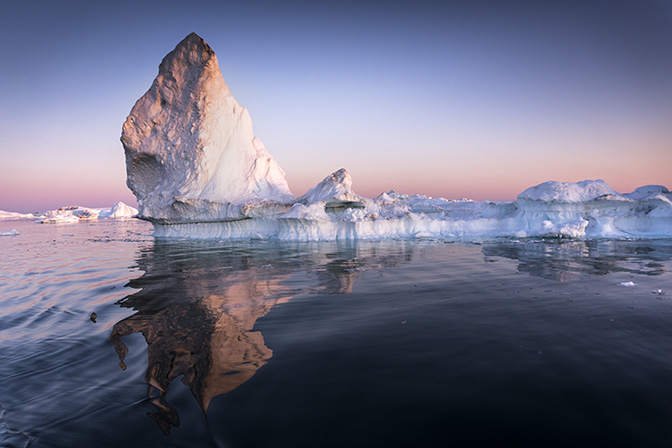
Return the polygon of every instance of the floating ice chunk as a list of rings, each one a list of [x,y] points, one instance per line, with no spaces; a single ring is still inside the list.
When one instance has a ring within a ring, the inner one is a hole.
[[[19,233],[16,229],[12,229],[11,231],[6,231],[0,232],[0,236],[15,236],[20,235],[20,231]]]
[[[628,287],[632,287],[637,285],[637,284],[631,281],[627,281],[629,282],[622,282],[618,284],[621,286]]]
[[[53,224],[56,223],[71,223],[83,221],[95,220],[101,218],[126,218],[131,217],[137,214],[137,210],[121,202],[116,202],[112,208],[93,208],[78,206],[72,206],[62,207],[58,209],[49,211],[39,215],[36,222]]]
[[[4,211],[0,210],[0,220],[15,220],[34,219],[35,215],[31,213],[27,214],[15,212]]]
[[[100,218],[110,219],[111,218],[122,219],[131,218],[138,214],[138,210],[120,201],[119,201],[114,204],[112,208],[106,209],[101,210],[98,216]]]
[[[39,223],[53,223],[76,222],[82,220],[89,220],[101,218],[130,218],[137,214],[137,210],[121,202],[116,202],[112,208],[92,208],[80,206],[67,206],[45,212],[36,212],[28,214],[0,211],[0,220],[5,219],[9,220],[28,219],[36,220]]]
[[[37,223],[44,224],[63,224],[74,223],[79,222],[80,218],[74,215],[62,215],[57,214],[53,215],[48,215],[41,218],[36,221]]]
[[[92,220],[97,219],[102,209],[92,208],[77,206],[66,206],[55,210],[49,211],[38,217],[37,223],[50,224],[56,224],[73,223],[81,221]]]

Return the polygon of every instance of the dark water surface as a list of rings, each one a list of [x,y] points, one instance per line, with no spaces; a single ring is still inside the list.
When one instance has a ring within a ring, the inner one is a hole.
[[[153,241],[150,226],[138,221],[100,221],[70,225],[39,225],[28,222],[0,222],[0,232],[16,228],[22,235],[0,237],[0,447],[216,447],[577,446],[672,446],[672,241],[512,241],[478,244],[419,241],[323,243]]]

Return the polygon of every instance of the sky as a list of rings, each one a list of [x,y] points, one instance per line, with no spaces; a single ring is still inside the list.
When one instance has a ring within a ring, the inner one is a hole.
[[[135,206],[135,199],[127,186],[121,127],[136,100],[150,87],[162,58],[192,31],[201,36],[216,52],[222,73],[235,99],[250,112],[255,132],[286,173],[291,190],[299,196],[335,170],[345,168],[352,174],[354,192],[370,198],[391,189],[404,193],[481,200],[513,200],[526,188],[550,180],[571,182],[600,178],[622,194],[646,184],[672,185],[672,2],[661,0],[508,1],[482,0],[431,2],[420,0],[411,2],[171,1],[21,1],[0,2],[0,210],[28,212],[75,204],[93,207],[108,207],[119,200]]]

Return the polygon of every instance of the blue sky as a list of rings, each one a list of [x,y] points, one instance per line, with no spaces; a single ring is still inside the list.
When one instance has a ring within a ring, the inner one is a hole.
[[[235,98],[250,111],[256,133],[287,174],[292,191],[299,195],[341,166],[352,172],[354,191],[369,197],[390,189],[453,198],[512,200],[527,187],[549,180],[570,181],[602,178],[618,191],[627,192],[646,184],[672,184],[672,4],[664,1],[525,1],[399,2],[121,2],[29,1],[3,2],[0,17],[0,161],[0,210],[31,211],[68,205],[109,206],[118,199],[133,204],[133,196],[126,187],[123,149],[119,141],[122,124],[135,101],[150,87],[162,58],[192,30],[205,39],[217,54],[224,77]]]

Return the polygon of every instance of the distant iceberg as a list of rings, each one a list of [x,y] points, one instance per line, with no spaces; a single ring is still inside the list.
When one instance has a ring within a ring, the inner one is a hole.
[[[129,206],[122,202],[117,202],[110,208],[92,208],[77,206],[63,207],[56,210],[46,212],[45,214],[39,216],[36,222],[41,223],[71,223],[88,220],[104,219],[108,219],[112,218],[121,219],[131,218],[136,216],[138,212],[135,208]]]
[[[35,214],[31,213],[25,214],[24,213],[12,212],[0,210],[0,220],[18,220],[33,219],[36,217]]]
[[[121,140],[125,151],[128,185],[138,199],[138,217],[153,222],[156,237],[216,238],[233,239],[330,240],[404,238],[431,238],[477,240],[502,237],[637,238],[672,238],[672,196],[665,186],[645,186],[627,194],[618,194],[602,180],[587,180],[576,183],[546,182],[525,190],[512,202],[476,202],[464,199],[450,200],[419,195],[410,196],[391,191],[372,199],[361,197],[351,190],[352,181],[346,169],[339,169],[299,198],[291,194],[282,170],[253,132],[249,114],[232,96],[222,77],[214,51],[193,32],[164,58],[152,86],[135,104],[123,126]]]
[[[122,219],[131,218],[138,214],[138,210],[118,200],[110,209],[101,209],[98,215],[98,218],[103,219]]]
[[[114,204],[111,208],[93,208],[78,206],[67,206],[45,212],[37,212],[26,214],[12,212],[0,211],[0,220],[34,220],[38,223],[56,224],[61,223],[75,223],[81,221],[101,219],[126,219],[134,217],[138,214],[138,210],[120,201]]]

